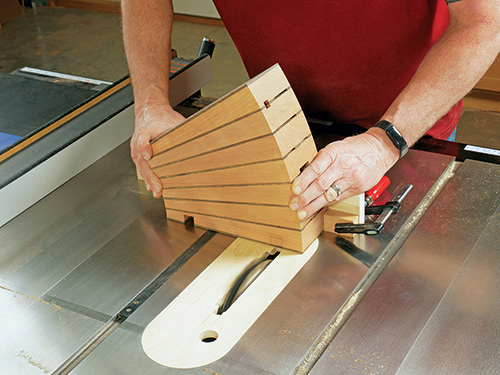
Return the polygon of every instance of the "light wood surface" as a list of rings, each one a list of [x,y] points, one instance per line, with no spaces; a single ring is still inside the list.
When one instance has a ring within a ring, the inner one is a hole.
[[[189,218],[193,216],[194,225],[200,227],[214,230],[223,233],[253,240],[301,252],[305,250],[321,233],[324,227],[324,220],[323,222],[324,211],[321,211],[300,230],[272,226],[264,224],[227,219],[220,217],[189,213],[185,213],[178,211],[167,209],[167,218],[177,221],[184,222]]]
[[[247,142],[239,143],[213,152],[209,152],[195,157],[169,163],[154,170],[158,176],[167,176],[176,174],[180,171],[186,173],[200,171],[217,168],[222,168],[277,159],[281,159],[279,151],[274,137],[272,134]]]
[[[179,187],[202,186],[219,184],[220,185],[227,185],[254,184],[257,180],[264,184],[273,183],[286,183],[290,181],[290,177],[287,170],[282,168],[282,164],[281,160],[273,160],[260,163],[236,166],[232,166],[231,168],[217,169],[192,173],[182,173],[183,171],[176,175],[162,177],[162,181],[166,187]],[[297,172],[301,166],[296,166]]]
[[[155,139],[152,143],[153,153],[155,157],[151,160],[151,166],[154,167],[164,162],[159,157],[164,151],[181,144],[221,128],[227,126],[233,122],[241,120],[246,117],[259,112],[261,107],[252,96],[250,90],[244,86],[237,89],[193,115],[179,125]]]
[[[324,230],[327,232],[335,232],[335,224],[340,223],[346,223],[363,224],[365,216],[365,208],[364,193],[346,199],[328,207],[324,217]],[[355,234],[346,233],[342,236],[353,237]]]
[[[282,159],[277,159],[253,163],[238,165],[234,165],[223,168],[209,168],[211,169],[192,172],[187,172],[180,169],[175,170],[172,175],[161,177],[165,187],[184,187],[214,185],[238,185],[255,184],[257,181],[263,184],[276,183],[288,183],[298,176],[301,168],[305,165],[304,160],[312,160],[316,154],[316,150],[312,136],[309,136],[302,141]]]
[[[217,130],[233,122],[241,120],[245,117],[258,112],[266,108],[265,102],[274,102],[278,96],[288,89],[291,91],[289,84],[281,69],[278,65],[275,65],[205,108],[187,119],[183,123],[155,139],[152,145],[154,155],[159,155],[165,150],[182,143],[201,136],[209,132]],[[151,161],[152,166],[158,165],[155,157]]]
[[[212,131],[206,131],[202,124],[199,130],[193,129],[193,133],[199,132],[199,134],[190,139],[175,144],[176,139],[169,139],[167,147],[157,152],[153,164],[155,168],[164,164],[172,163],[209,152],[213,153],[246,141],[257,140],[262,137],[274,134],[279,148],[285,154],[309,133],[308,128],[304,132],[304,127],[295,125],[304,119],[299,104],[294,97],[289,94],[278,97],[276,104],[269,108],[265,112],[273,111],[272,120],[275,125],[268,128],[261,125],[263,121],[268,120],[269,116],[265,116],[264,110],[252,113],[230,122]],[[286,130],[279,132],[281,127],[286,127]],[[180,133],[177,138],[184,139]],[[286,110],[278,110],[282,106]],[[158,145],[154,147],[162,147]]]
[[[223,212],[226,219],[232,219],[246,222],[257,223],[279,227],[285,227],[299,230],[304,227],[307,221],[297,221],[295,212],[291,211],[288,206],[284,205],[279,207],[273,206],[268,206],[260,204],[251,204],[228,202],[218,202],[210,201],[188,200],[183,201],[178,199],[168,202],[169,211],[175,210],[181,212],[188,212],[205,215],[212,215],[218,212]]]
[[[245,185],[229,186],[208,186],[197,188],[172,188],[164,189],[163,193],[165,204],[168,205],[172,199],[186,200],[187,199],[191,200],[194,199],[203,201],[234,202],[271,205],[276,206],[287,206],[290,195],[290,185],[286,183],[277,184],[276,182],[271,184],[258,184],[250,186]]]
[[[220,359],[232,348],[316,251],[317,241],[302,254],[290,251],[279,249],[280,253],[270,264],[229,308],[225,313],[218,315],[217,311],[233,282],[255,260],[275,251],[275,247],[238,238],[181,293],[147,326],[142,337],[142,346],[145,353],[154,361],[164,366],[176,368],[191,368],[203,366]],[[214,341],[203,342],[208,338]]]

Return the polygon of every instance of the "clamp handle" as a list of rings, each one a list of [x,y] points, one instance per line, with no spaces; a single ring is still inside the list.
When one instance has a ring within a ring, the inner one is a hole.
[[[384,210],[391,209],[393,213],[397,213],[401,207],[401,203],[398,201],[389,201],[384,205],[370,206],[365,208],[365,214],[368,215],[381,215]]]
[[[347,223],[337,223],[335,226],[335,232],[340,233],[351,233],[360,234],[373,235],[377,235],[381,232],[384,227],[383,223],[372,222],[372,223],[359,224]]]

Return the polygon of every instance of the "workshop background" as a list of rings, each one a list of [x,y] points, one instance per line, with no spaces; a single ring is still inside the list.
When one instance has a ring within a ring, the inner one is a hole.
[[[115,81],[128,74],[122,41],[119,10],[119,1],[85,0],[24,0],[24,6],[15,7],[17,0],[1,0],[0,5],[0,73],[9,73],[24,66],[107,81]],[[186,58],[195,58],[202,37],[214,38],[216,45],[213,61],[213,81],[203,89],[203,96],[218,98],[247,80],[248,76],[237,51],[219,17],[211,0],[178,0],[174,2],[175,18],[172,44],[180,56]],[[500,149],[500,58],[495,63],[475,89],[466,99],[464,112],[458,125],[457,142]]]

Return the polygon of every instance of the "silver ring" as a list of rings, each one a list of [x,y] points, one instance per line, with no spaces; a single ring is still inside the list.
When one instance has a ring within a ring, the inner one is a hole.
[[[336,198],[341,195],[341,189],[335,184],[333,184],[332,187],[335,191],[337,195],[337,197]]]
[[[332,202],[339,196],[341,192],[339,187],[335,184],[331,186],[325,191],[325,197],[328,202]]]

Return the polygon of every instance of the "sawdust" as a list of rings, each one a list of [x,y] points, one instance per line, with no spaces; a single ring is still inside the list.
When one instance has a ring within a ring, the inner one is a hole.
[[[218,373],[207,369],[203,369],[203,371],[208,372],[209,372],[213,375],[222,375]]]
[[[16,294],[14,295],[19,295],[24,297],[30,299],[55,307],[56,311],[62,310],[61,309],[61,307],[52,302],[48,302],[36,297],[20,292],[7,288],[3,286],[0,286],[0,289],[2,289],[9,292]]]
[[[51,371],[50,370],[34,360],[32,356],[27,353],[23,350],[21,350],[21,352],[17,355],[18,357],[26,359],[28,362],[30,364],[38,368],[44,372],[44,373],[48,373]]]
[[[349,312],[356,303],[359,297],[359,296],[363,290],[361,288],[359,291],[350,297],[337,316],[337,317],[334,323],[333,328],[336,328],[341,324],[345,314]]]

